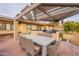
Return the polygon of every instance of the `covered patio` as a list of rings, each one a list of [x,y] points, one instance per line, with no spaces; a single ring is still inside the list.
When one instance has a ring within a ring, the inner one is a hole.
[[[0,55],[3,56],[28,56],[28,51],[33,57],[36,53],[35,52],[37,51],[37,55],[40,56],[50,56],[52,55],[53,57],[53,52],[56,51],[55,56],[79,56],[79,46],[76,45],[71,43],[69,40],[71,39],[69,37],[67,41],[63,41],[61,37],[60,38],[60,33],[63,33],[64,27],[63,28],[64,19],[70,17],[74,15],[79,14],[79,4],[58,4],[54,3],[56,4],[52,3],[54,4],[50,3],[51,4],[45,3],[31,3],[29,4],[28,4],[19,12],[18,13],[13,19],[14,23],[13,26],[14,24],[14,34],[12,31],[12,33],[14,36],[15,37],[11,36],[13,37],[5,36],[0,38],[1,39],[0,44]],[[48,55],[48,51],[50,50],[52,51],[51,55]],[[61,43],[56,46],[58,47],[55,46],[57,41],[58,41],[60,42]],[[54,46],[54,48],[50,49],[48,49],[49,46],[52,47]],[[40,55],[38,55],[38,54],[40,50]],[[32,51],[33,51],[33,53],[29,52]],[[34,49],[36,50],[32,50],[32,48]],[[28,47],[31,46],[30,48]],[[28,43],[29,42],[31,43]]]
[[[22,10],[18,13],[14,19],[15,28],[14,33],[15,31],[14,36],[14,38],[15,40],[19,38],[17,38],[19,35],[17,30],[18,28],[17,27],[20,21],[21,22],[22,21],[23,22],[35,24],[42,24],[41,21],[45,22],[49,22],[47,25],[53,26],[53,22],[57,22],[61,21],[61,24],[62,26],[64,21],[62,20],[69,17],[70,17],[79,13],[79,8],[78,4],[51,4],[53,3],[49,4],[43,3],[45,4],[41,3],[37,3],[39,4],[29,4]],[[55,40],[59,40],[60,39],[59,36],[59,32],[57,32],[57,35],[53,36],[55,35],[51,32],[52,33],[50,37],[52,37],[50,38],[52,39],[48,38],[47,39],[42,35],[43,33],[46,37],[47,35],[47,37],[51,34],[45,33],[45,35],[44,32],[40,31],[41,33],[42,36],[38,35],[39,33],[40,32],[36,30],[37,33],[35,34],[31,33],[31,29],[30,30],[30,34],[28,35],[24,34],[27,32],[20,32],[24,35],[22,36],[25,37],[27,39],[32,39],[33,42],[37,44],[42,46],[42,55],[47,55],[47,51],[46,53],[48,45]],[[64,27],[63,29],[63,27],[57,30],[58,31],[63,32]],[[47,28],[44,28],[45,32],[47,29],[50,29],[50,26],[49,28],[45,29]],[[38,41],[36,40],[37,38],[39,40]],[[45,44],[46,45],[43,44],[44,42]],[[50,51],[49,55],[51,53]],[[60,26],[60,25],[56,25],[59,26]],[[41,40],[40,42],[39,39]],[[44,40],[45,38],[45,41],[42,40]],[[33,27],[29,27],[31,28]],[[48,40],[49,39],[51,40]]]

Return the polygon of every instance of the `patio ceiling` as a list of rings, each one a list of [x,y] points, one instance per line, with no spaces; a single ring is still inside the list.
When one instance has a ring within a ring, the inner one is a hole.
[[[55,4],[49,3],[51,4],[45,3],[40,3],[42,4],[38,3],[40,4],[31,4],[30,6],[26,6],[21,12],[21,13],[17,15],[14,19],[17,20],[24,20],[22,19],[27,20],[33,19],[35,21],[58,21],[66,18],[74,15],[79,13],[79,4]],[[32,13],[31,14],[31,12],[32,12]],[[32,16],[32,14],[33,14],[33,15]]]

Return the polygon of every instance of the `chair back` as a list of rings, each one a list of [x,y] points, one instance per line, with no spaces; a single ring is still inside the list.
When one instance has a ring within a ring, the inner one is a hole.
[[[59,47],[61,40],[57,40],[55,46],[57,49]]]
[[[48,48],[48,55],[51,56],[57,56],[57,50],[61,41],[59,40],[57,40],[55,44],[56,45],[49,45]]]
[[[32,55],[34,55],[35,54],[33,41],[31,39],[27,39],[25,40],[26,46],[26,48],[28,52]]]
[[[34,55],[34,45],[32,40],[30,39],[28,39],[24,37],[20,37],[20,42],[22,47],[28,51],[31,55]]]
[[[24,48],[25,44],[25,40],[24,37],[20,36],[19,38],[19,42],[21,47]]]

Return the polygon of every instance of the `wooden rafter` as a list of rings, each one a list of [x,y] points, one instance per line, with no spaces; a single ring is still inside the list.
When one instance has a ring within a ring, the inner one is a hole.
[[[45,3],[41,5],[46,6],[55,6],[58,7],[56,6],[67,7],[79,7],[79,3]]]
[[[73,7],[74,8],[68,7],[63,9],[62,9],[58,11],[53,12],[49,13],[53,16],[52,17],[57,15],[60,14],[67,13],[72,11],[79,10],[79,8]],[[43,19],[48,17],[44,15],[44,14],[39,16],[38,15],[37,19]]]
[[[76,11],[73,11],[61,14],[53,16],[54,18],[55,19],[48,18],[50,17],[45,18],[45,20],[43,19],[37,20],[40,21],[47,21],[51,22],[52,21],[57,21],[62,20],[66,18],[70,17],[79,13],[79,10],[74,10]],[[50,19],[51,20],[49,20],[49,19]]]
[[[19,15],[14,18],[16,20],[23,16],[35,8],[41,4],[39,3],[35,4],[33,4],[30,6]]]
[[[32,10],[31,13],[33,21],[36,21],[36,10]]]
[[[35,22],[36,20],[36,10],[34,10],[34,13],[33,11]]]
[[[50,14],[43,9],[39,7],[37,7],[38,9],[50,17],[52,17]]]
[[[46,12],[50,13],[50,12],[54,11],[53,12],[60,9],[65,8],[63,7],[56,7],[47,11]],[[44,13],[41,13],[37,14],[37,16],[39,16],[43,14]]]

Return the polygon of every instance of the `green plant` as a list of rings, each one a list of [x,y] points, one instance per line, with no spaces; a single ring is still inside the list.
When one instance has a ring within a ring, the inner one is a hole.
[[[79,22],[72,21],[68,21],[64,23],[63,25],[64,27],[64,31],[66,32],[70,32],[68,31],[75,32],[73,31],[79,32]]]

